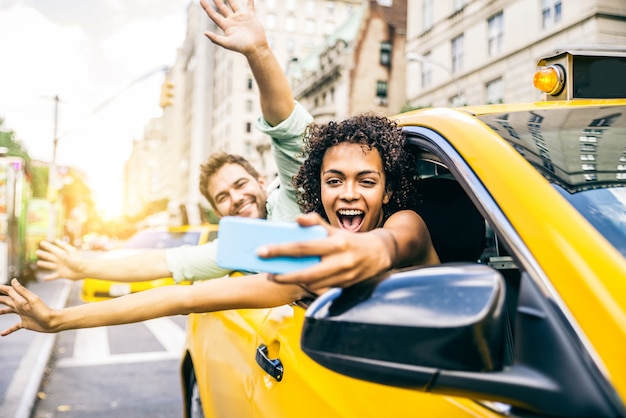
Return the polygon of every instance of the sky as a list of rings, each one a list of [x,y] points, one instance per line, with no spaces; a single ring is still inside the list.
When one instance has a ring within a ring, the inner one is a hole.
[[[174,64],[178,47],[182,46],[186,30],[186,14],[189,0],[0,0],[0,118],[4,119],[4,127],[12,131],[34,160],[52,161],[55,127],[58,140],[56,164],[75,167],[85,173],[98,207],[104,216],[111,217],[121,214],[123,189],[123,169],[132,149],[132,142],[142,138],[144,127],[150,119],[161,115],[159,104],[160,91],[165,75],[163,68]],[[60,97],[56,107],[54,96]]]

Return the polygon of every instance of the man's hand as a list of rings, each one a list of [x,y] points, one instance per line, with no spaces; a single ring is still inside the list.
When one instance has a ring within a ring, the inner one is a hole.
[[[0,314],[16,314],[20,316],[21,321],[10,327],[0,332],[0,336],[6,336],[22,328],[42,332],[52,332],[49,325],[51,317],[53,312],[39,297],[22,286],[17,279],[13,279],[10,285],[0,285],[0,304],[7,306],[0,309]]]
[[[55,242],[42,241],[39,248],[36,252],[38,259],[37,266],[43,269],[54,271],[44,276],[43,280],[53,280],[61,278],[67,278],[73,280],[79,280],[85,278],[82,272],[84,260],[80,255],[77,249],[71,245],[59,240],[55,240]]]
[[[301,284],[313,291],[318,291],[330,287],[346,287],[377,275],[391,267],[392,260],[387,249],[386,241],[379,235],[366,237],[361,233],[348,232],[331,226],[321,218],[319,214],[311,213],[297,217],[297,221],[302,226],[323,225],[329,234],[325,239],[294,243],[269,245],[261,248],[258,253],[260,257],[293,256],[297,257],[306,256],[321,256],[321,262],[314,266],[300,271],[273,276],[272,280],[279,283]]]

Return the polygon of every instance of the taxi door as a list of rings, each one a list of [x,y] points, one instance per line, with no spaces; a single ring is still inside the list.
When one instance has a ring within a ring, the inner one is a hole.
[[[455,398],[422,393],[413,390],[390,387],[355,379],[339,374],[321,366],[308,357],[300,348],[300,338],[305,311],[302,307],[292,304],[271,309],[260,328],[256,344],[255,365],[251,371],[252,405],[253,416],[265,418],[290,417],[339,417],[345,418],[390,417],[399,418],[421,416],[454,418],[459,417],[500,417],[472,400]]]

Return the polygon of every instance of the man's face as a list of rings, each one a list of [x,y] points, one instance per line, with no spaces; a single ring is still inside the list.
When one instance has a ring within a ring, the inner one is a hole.
[[[266,218],[266,202],[267,194],[265,190],[265,181],[262,177],[257,179],[251,175],[241,166],[237,164],[226,164],[208,180],[208,194],[212,196],[215,207],[214,208],[219,216],[239,216],[253,218]]]

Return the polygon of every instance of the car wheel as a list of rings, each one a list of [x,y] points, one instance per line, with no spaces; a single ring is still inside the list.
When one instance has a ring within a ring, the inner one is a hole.
[[[204,418],[204,415],[198,386],[194,370],[192,367],[189,379],[187,401],[187,416],[190,418]]]

